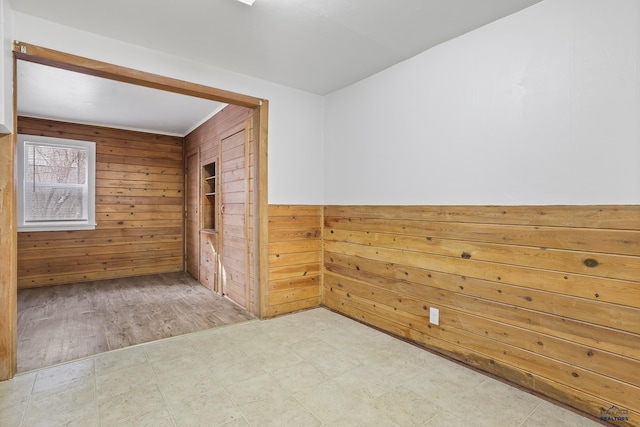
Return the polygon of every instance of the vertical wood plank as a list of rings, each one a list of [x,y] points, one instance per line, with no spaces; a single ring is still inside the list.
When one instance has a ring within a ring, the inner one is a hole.
[[[17,308],[16,303],[17,263],[16,259],[17,247],[14,182],[14,138],[10,135],[1,135],[0,140],[0,271],[0,381],[12,378],[16,369],[16,338]]]

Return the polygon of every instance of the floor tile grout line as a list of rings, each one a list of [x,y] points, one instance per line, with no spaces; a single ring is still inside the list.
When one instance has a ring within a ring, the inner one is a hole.
[[[545,400],[541,400],[541,402],[537,403],[539,404],[535,406],[523,420],[519,425],[518,427],[522,427],[533,414],[543,405],[544,401]]]
[[[29,393],[28,392],[27,404],[26,404],[23,412],[21,418],[19,425],[21,427],[23,426],[29,407],[31,404],[32,396],[35,385],[37,374],[34,374],[33,382],[32,382]]]
[[[94,356],[93,365],[94,389],[95,411],[98,425],[99,427],[101,423],[100,420],[99,399],[97,383],[97,364]]]
[[[167,399],[164,392],[160,386],[160,383],[157,372],[153,369],[153,365],[150,359],[148,353],[143,346],[142,351],[145,357],[146,362],[151,369],[152,374],[154,378],[154,385],[158,390],[162,399],[163,405],[169,415],[169,416],[174,427],[178,425],[168,403]],[[146,342],[142,344],[147,344]]]

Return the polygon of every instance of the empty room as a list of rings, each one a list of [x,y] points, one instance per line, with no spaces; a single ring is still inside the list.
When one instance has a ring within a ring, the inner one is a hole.
[[[14,426],[56,425],[393,426],[541,426],[640,425],[640,4],[635,0],[409,0],[405,1],[217,0],[191,3],[165,2],[2,0],[3,52],[0,69],[0,373],[0,424]]]

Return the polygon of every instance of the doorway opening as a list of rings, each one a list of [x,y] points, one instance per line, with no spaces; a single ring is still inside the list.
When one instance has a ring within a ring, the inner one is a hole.
[[[268,102],[257,98],[135,70],[31,45],[16,42],[14,46],[14,68],[18,60],[27,61],[108,79],[199,98],[207,99],[247,108],[252,111],[251,123],[252,137],[247,146],[255,160],[255,179],[252,180],[253,190],[251,194],[251,210],[246,217],[251,235],[247,248],[247,252],[253,261],[252,270],[246,279],[254,282],[255,295],[250,296],[255,299],[255,304],[247,304],[247,309],[255,316],[259,317],[265,304],[263,288],[266,283],[266,245],[259,242],[266,241],[267,207],[267,132]],[[17,361],[17,321],[16,298],[17,290],[14,285],[7,318],[11,326],[1,331],[8,336],[0,337],[0,347],[5,343],[10,362],[8,372],[0,372],[0,378],[4,379],[12,377],[16,373]],[[14,97],[17,97],[17,82],[14,77]],[[17,130],[17,110],[15,109],[14,124]],[[11,265],[14,275],[17,270],[17,265]],[[15,107],[17,98],[13,98]],[[186,156],[183,152],[183,164]],[[11,286],[11,284],[2,284],[2,286]],[[186,269],[183,262],[183,272]]]

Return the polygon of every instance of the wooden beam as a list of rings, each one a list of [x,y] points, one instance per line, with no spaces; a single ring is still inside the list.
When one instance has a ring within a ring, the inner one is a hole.
[[[252,108],[260,106],[263,100],[253,97],[189,82],[171,78],[78,56],[26,43],[15,41],[13,48],[15,55],[18,59],[91,75],[108,79],[171,92],[200,98]]]

